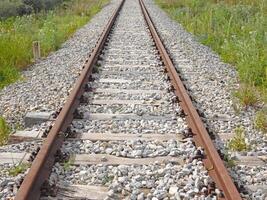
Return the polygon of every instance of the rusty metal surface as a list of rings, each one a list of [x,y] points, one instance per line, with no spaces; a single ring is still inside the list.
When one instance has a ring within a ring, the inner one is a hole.
[[[62,110],[56,120],[54,125],[48,135],[36,157],[32,164],[29,172],[26,176],[19,190],[16,195],[15,200],[32,200],[39,199],[41,194],[41,188],[44,181],[48,179],[55,160],[55,155],[58,149],[59,150],[64,139],[63,135],[60,133],[65,131],[68,125],[73,119],[73,114],[79,103],[79,99],[84,91],[85,86],[92,71],[94,65],[97,60],[100,53],[105,43],[106,39],[123,4],[125,0],[122,0],[118,8],[114,12],[97,43],[97,44],[90,57],[86,62],[84,68],[76,82],[74,87],[71,92]]]
[[[60,133],[65,131],[67,127],[73,118],[73,114],[79,103],[79,99],[84,91],[85,85],[92,71],[93,66],[97,60],[100,52],[103,47],[110,30],[125,0],[122,0],[120,5],[116,10],[112,16],[99,39],[97,44],[89,59],[87,61],[81,74],[76,82],[74,87],[56,121],[47,138],[43,144],[37,156],[33,162],[29,172],[25,178],[15,198],[17,200],[26,200],[39,199],[41,192],[41,187],[44,182],[49,176],[55,160],[55,155],[58,149],[59,150],[64,139],[63,135]],[[226,199],[235,200],[239,200],[241,198],[215,148],[200,118],[192,103],[190,98],[179,77],[156,31],[142,0],[139,0],[146,20],[161,56],[167,70],[172,83],[175,89],[175,93],[179,98],[182,107],[187,115],[186,119],[193,133],[196,144],[204,147],[207,154],[207,158],[203,160],[205,165],[209,170],[209,173],[218,185],[224,192]]]
[[[150,30],[150,32],[155,42],[157,48],[160,54],[167,71],[170,79],[175,90],[175,93],[178,97],[180,102],[179,103],[182,107],[186,115],[186,119],[194,135],[194,140],[196,145],[204,147],[207,157],[203,161],[205,165],[208,170],[210,175],[216,183],[219,188],[224,192],[225,197],[221,199],[236,200],[241,200],[240,195],[226,169],[216,149],[213,144],[205,127],[199,115],[194,107],[192,102],[171,60],[157,32],[146,8],[143,0],[139,0],[142,11]]]

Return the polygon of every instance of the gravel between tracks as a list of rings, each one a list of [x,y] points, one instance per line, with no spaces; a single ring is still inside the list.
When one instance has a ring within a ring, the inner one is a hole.
[[[71,155],[87,154],[86,160],[97,153],[105,159],[109,154],[121,160],[116,164],[108,164],[109,158],[101,164],[91,165],[85,163],[73,166],[67,169],[61,164],[56,164],[50,177],[50,183],[60,183],[64,185],[74,184],[106,186],[108,190],[105,200],[122,199],[140,200],[185,199],[211,199],[220,191],[214,188],[214,194],[206,194],[208,187],[212,184],[208,173],[199,157],[203,154],[203,150],[195,146],[190,137],[181,143],[176,138],[158,142],[156,137],[151,141],[145,141],[137,135],[146,135],[159,133],[163,136],[168,133],[176,137],[187,131],[187,125],[177,102],[171,101],[174,94],[170,89],[170,85],[163,72],[163,67],[156,53],[151,58],[151,53],[145,52],[139,53],[140,43],[145,50],[153,51],[154,47],[144,20],[138,0],[126,1],[116,22],[108,44],[99,68],[99,74],[94,81],[89,84],[92,88],[97,89],[111,88],[121,90],[129,89],[134,90],[158,90],[165,95],[161,95],[119,94],[115,96],[109,93],[91,94],[95,101],[103,96],[118,100],[128,100],[133,98],[142,100],[147,99],[147,104],[151,107],[157,100],[163,102],[153,114],[145,105],[146,101],[142,103],[142,108],[119,105],[103,105],[97,111],[91,100],[78,108],[84,119],[75,119],[72,123],[72,128],[77,132],[87,134],[94,133],[107,134],[126,133],[138,139],[125,139],[125,141],[75,141],[66,141],[61,150]],[[119,65],[125,68],[133,68],[137,78],[130,80],[118,71],[116,76],[105,76],[105,68],[112,68]],[[105,119],[98,119],[90,120],[90,115],[97,114],[91,111],[106,115],[111,114],[122,115],[129,114],[134,117],[130,119],[117,117],[109,120]],[[131,161],[138,158],[146,159],[164,156],[166,160],[162,162],[157,159],[148,165],[140,161],[134,164],[125,165],[125,158],[132,158]],[[139,68],[150,68],[155,69],[159,76],[146,76],[146,81],[140,74]],[[114,55],[114,51],[123,47],[130,52],[126,61],[123,51],[117,52],[114,60],[110,54]],[[184,160],[184,163],[172,163],[171,159],[166,159],[165,155]],[[120,82],[125,81],[129,84],[123,83]],[[136,112],[143,112],[137,115]],[[156,120],[148,117],[156,118]]]
[[[251,156],[267,156],[267,138],[253,128],[253,123],[255,111],[252,107],[245,110],[241,110],[239,114],[234,110],[235,104],[232,95],[233,89],[238,87],[237,73],[233,67],[220,61],[219,56],[206,46],[200,44],[194,36],[184,30],[182,26],[173,20],[151,0],[145,1],[149,12],[166,47],[169,51],[173,59],[175,65],[180,72],[185,81],[187,88],[191,90],[191,95],[196,101],[197,108],[205,114],[204,118],[210,130],[216,135],[233,133],[235,128],[239,126],[244,127],[246,136],[247,143],[250,145],[251,149],[243,153],[232,152],[231,156],[235,156],[239,154]],[[267,185],[267,170],[266,166],[248,167],[249,170],[245,170],[246,166],[240,167],[236,167],[232,169],[233,176],[242,185],[252,184],[255,185]],[[267,193],[265,196],[259,191],[250,196],[254,199],[262,199],[267,198]],[[227,144],[223,142],[217,137],[216,144],[219,149],[224,149]],[[247,177],[241,179],[242,175]],[[263,177],[261,178],[254,178],[256,177]]]

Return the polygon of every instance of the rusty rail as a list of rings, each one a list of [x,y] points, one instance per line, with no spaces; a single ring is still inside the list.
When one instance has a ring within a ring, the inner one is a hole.
[[[81,74],[76,82],[74,87],[69,96],[62,110],[56,120],[54,125],[49,133],[47,138],[41,148],[32,164],[29,172],[26,176],[14,200],[26,200],[39,199],[43,183],[48,179],[55,160],[56,153],[60,148],[65,137],[60,133],[65,131],[73,118],[73,114],[79,103],[81,96],[85,89],[85,86],[95,64],[118,14],[125,0],[122,0],[118,8],[116,9],[100,37],[93,52],[87,61]],[[142,0],[139,0],[143,13],[152,36],[158,49],[167,71],[176,94],[185,113],[188,124],[194,134],[194,139],[197,145],[204,147],[207,157],[203,160],[205,165],[209,169],[209,173],[220,189],[222,189],[225,195],[225,198],[231,200],[239,200],[241,198],[214,146],[209,136],[205,127],[192,103],[190,98],[177,73],[173,64],[164,47]]]
[[[194,107],[192,102],[171,60],[157,32],[143,1],[144,0],[139,0],[140,5],[147,24],[149,28],[157,48],[161,56],[163,62],[167,71],[172,84],[175,90],[175,93],[179,99],[179,104],[183,109],[186,115],[186,119],[188,124],[192,131],[194,140],[197,145],[204,147],[207,157],[203,161],[205,165],[208,170],[210,175],[216,183],[219,188],[224,192],[224,198],[228,200],[241,200],[240,195],[226,169],[216,149],[213,144],[205,127],[198,113]]]
[[[73,114],[79,103],[80,98],[85,89],[85,86],[94,66],[103,47],[110,31],[121,8],[125,0],[122,0],[118,8],[114,12],[99,39],[91,55],[87,61],[85,65],[70,94],[62,110],[58,116],[54,124],[36,157],[33,162],[29,172],[26,176],[16,195],[15,200],[32,200],[39,199],[41,194],[41,189],[43,184],[49,177],[51,171],[54,164],[55,158],[56,153],[60,148],[64,139],[62,132],[66,131],[69,124],[73,118]]]

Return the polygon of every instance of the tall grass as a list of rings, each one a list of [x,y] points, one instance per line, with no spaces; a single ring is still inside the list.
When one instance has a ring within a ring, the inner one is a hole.
[[[4,118],[0,117],[0,146],[4,145],[6,143],[10,133],[10,129],[6,122]]]
[[[32,42],[36,40],[40,41],[41,45],[41,50],[42,56],[46,56],[49,52],[57,50],[63,42],[69,38],[75,31],[75,30],[83,25],[107,3],[107,0],[73,0],[63,4],[54,10],[20,17],[12,17],[0,22],[0,89],[20,78],[19,71],[23,69],[33,62]]]
[[[179,22],[189,31],[196,35],[202,43],[209,46],[219,54],[224,61],[233,64],[237,68],[241,82],[246,86],[252,87],[256,87],[260,93],[261,98],[266,102],[267,86],[267,35],[266,31],[267,23],[267,0],[185,0],[181,1],[173,0],[156,0],[157,3],[164,9],[175,19]]]

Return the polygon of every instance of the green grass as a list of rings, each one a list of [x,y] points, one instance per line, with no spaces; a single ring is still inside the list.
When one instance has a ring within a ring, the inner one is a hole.
[[[265,108],[266,109],[262,109],[262,110],[257,112],[254,123],[255,124],[255,128],[266,134],[267,132],[267,109]]]
[[[235,97],[240,101],[239,103],[245,107],[252,106],[256,105],[258,101],[257,94],[257,92],[255,92],[255,88],[247,85],[242,85],[234,94]]]
[[[220,55],[223,61],[227,62],[234,65],[239,73],[239,77],[243,85],[256,88],[260,95],[259,96],[262,101],[267,102],[267,37],[266,33],[267,21],[267,0],[224,0],[220,1],[216,0],[185,0],[181,1],[175,0],[155,0],[168,14],[184,26],[186,30],[196,35],[200,42],[210,47]]]
[[[0,117],[0,146],[4,145],[4,143],[5,145],[11,132],[11,130],[6,122],[4,118]]]
[[[21,163],[13,167],[8,170],[9,175],[14,177],[15,176],[16,176],[21,173],[25,172],[29,167],[29,164],[27,163]]]
[[[63,168],[65,171],[69,171],[70,170],[72,165],[73,165],[75,160],[73,155],[71,155],[68,160],[63,163]]]
[[[249,149],[249,145],[246,143],[245,138],[244,128],[242,127],[238,127],[234,130],[235,136],[229,141],[228,145],[229,149],[235,151],[245,151]]]
[[[93,15],[100,11],[103,6],[109,1],[107,0],[72,0],[62,4],[54,10],[46,12],[41,12],[37,14],[28,15],[20,17],[15,17],[9,18],[0,22],[0,88],[1,88],[20,79],[20,71],[26,68],[29,64],[33,63],[32,42],[37,40],[40,41],[42,56],[47,56],[50,52],[58,49],[62,43],[68,39],[77,29],[87,23]]]

